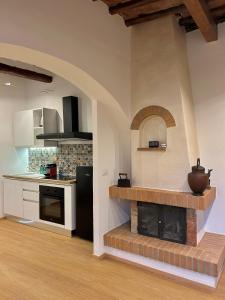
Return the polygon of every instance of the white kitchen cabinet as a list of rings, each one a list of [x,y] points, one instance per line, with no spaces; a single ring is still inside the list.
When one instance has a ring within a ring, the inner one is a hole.
[[[37,183],[33,183],[24,181],[20,181],[8,179],[4,179],[4,214],[16,217],[20,217],[25,219],[34,221],[38,221],[39,217],[39,186]]]
[[[37,134],[50,133],[54,133],[58,132],[58,114],[55,109],[41,108],[40,109],[28,110],[16,112],[14,116],[14,145],[17,147],[35,147],[52,146],[56,146],[58,142],[52,141],[40,140],[36,139]]]
[[[39,184],[34,182],[24,181],[22,181],[23,192],[24,191],[38,192],[39,194]]]
[[[23,209],[22,194],[22,190],[21,181],[12,180],[8,179],[4,179],[4,212],[5,214],[17,217],[23,217]]]
[[[36,183],[26,182],[24,181],[22,185],[22,189],[23,209],[23,218],[27,220],[36,221],[40,220],[39,219],[39,185]]]
[[[23,180],[9,179],[5,178],[3,184],[4,182],[4,214],[36,222],[62,228],[66,230],[71,231],[76,228],[75,212],[76,208],[76,204],[75,193],[76,185],[74,184],[70,186],[47,184],[46,182],[45,186],[54,187],[56,186],[64,189],[65,223],[64,225],[58,224],[51,222],[44,221],[39,219],[39,186],[44,184],[43,183],[31,182]]]
[[[34,140],[33,121],[33,112],[32,110],[29,110],[25,111],[20,111],[15,113],[14,118],[14,145],[18,147],[27,147],[34,146]]]
[[[26,190],[23,189],[23,200],[31,200],[29,201],[39,202],[39,192],[35,192]]]
[[[31,200],[23,200],[23,218],[27,220],[36,221],[40,220],[39,219],[39,202],[35,202]]]

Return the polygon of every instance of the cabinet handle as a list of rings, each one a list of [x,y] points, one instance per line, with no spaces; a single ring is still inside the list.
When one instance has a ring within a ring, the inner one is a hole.
[[[36,190],[24,189],[23,190],[23,191],[34,192],[34,193],[38,193],[40,192]]]
[[[23,201],[27,202],[36,203],[40,203],[38,201],[26,199],[23,198]]]

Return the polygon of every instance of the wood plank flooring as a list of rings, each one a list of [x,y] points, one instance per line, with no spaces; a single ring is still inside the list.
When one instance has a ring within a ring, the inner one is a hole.
[[[11,222],[7,220],[0,220],[0,299],[21,300],[71,300],[69,299],[78,300],[148,300],[184,300],[188,299],[199,300],[225,300],[225,274],[223,274],[217,290],[211,290],[187,285],[139,268],[109,259],[98,259],[92,256],[92,244],[88,242],[77,239],[73,239],[27,226]]]

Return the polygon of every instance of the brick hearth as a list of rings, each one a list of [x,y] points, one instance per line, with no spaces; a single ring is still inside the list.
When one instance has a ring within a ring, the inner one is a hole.
[[[216,187],[205,191],[203,196],[193,196],[191,193],[135,187],[127,188],[120,188],[112,185],[109,189],[109,196],[114,199],[125,199],[130,201],[131,205],[131,224],[125,224],[105,234],[104,239],[104,245],[113,248],[159,261],[185,269],[215,277],[216,281],[221,274],[225,259],[225,236],[209,233],[205,233],[201,240],[197,242],[198,230],[197,222],[198,212],[208,210],[214,201],[216,196]],[[187,208],[186,209],[187,237],[187,241],[186,245],[180,244],[142,235],[137,233],[138,217],[137,201]]]
[[[104,242],[105,246],[114,248],[153,259],[179,267],[201,273],[216,277],[220,275],[223,268],[225,257],[225,236],[211,233],[206,233],[196,248],[188,245],[178,244],[149,237],[144,236],[131,232],[130,224],[125,224],[111,231],[104,236]]]

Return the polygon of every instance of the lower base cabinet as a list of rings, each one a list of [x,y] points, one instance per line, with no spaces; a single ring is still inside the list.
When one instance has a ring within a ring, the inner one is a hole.
[[[22,188],[21,181],[20,181],[5,179],[4,182],[4,214],[6,214],[17,217],[23,217],[23,209],[22,192]]]
[[[27,200],[23,200],[23,217],[24,219],[34,221],[38,221],[39,219],[39,202],[34,202]]]
[[[40,185],[44,185],[35,182],[31,182],[23,180],[10,179],[4,178],[4,214],[15,217],[24,219],[28,221],[37,221],[42,223],[46,221],[40,220],[39,205],[39,195],[40,197],[39,189]],[[51,225],[64,228],[70,231],[76,229],[76,188],[75,184],[66,186],[64,185],[52,185],[46,183],[45,186],[55,187],[59,187],[64,189],[64,204],[65,224],[61,225],[54,222],[50,222]],[[58,212],[53,211],[52,213],[58,216]]]
[[[37,221],[39,218],[39,188],[38,184],[34,183],[20,181],[8,179],[4,179],[4,214],[17,217],[22,218],[33,221]]]

